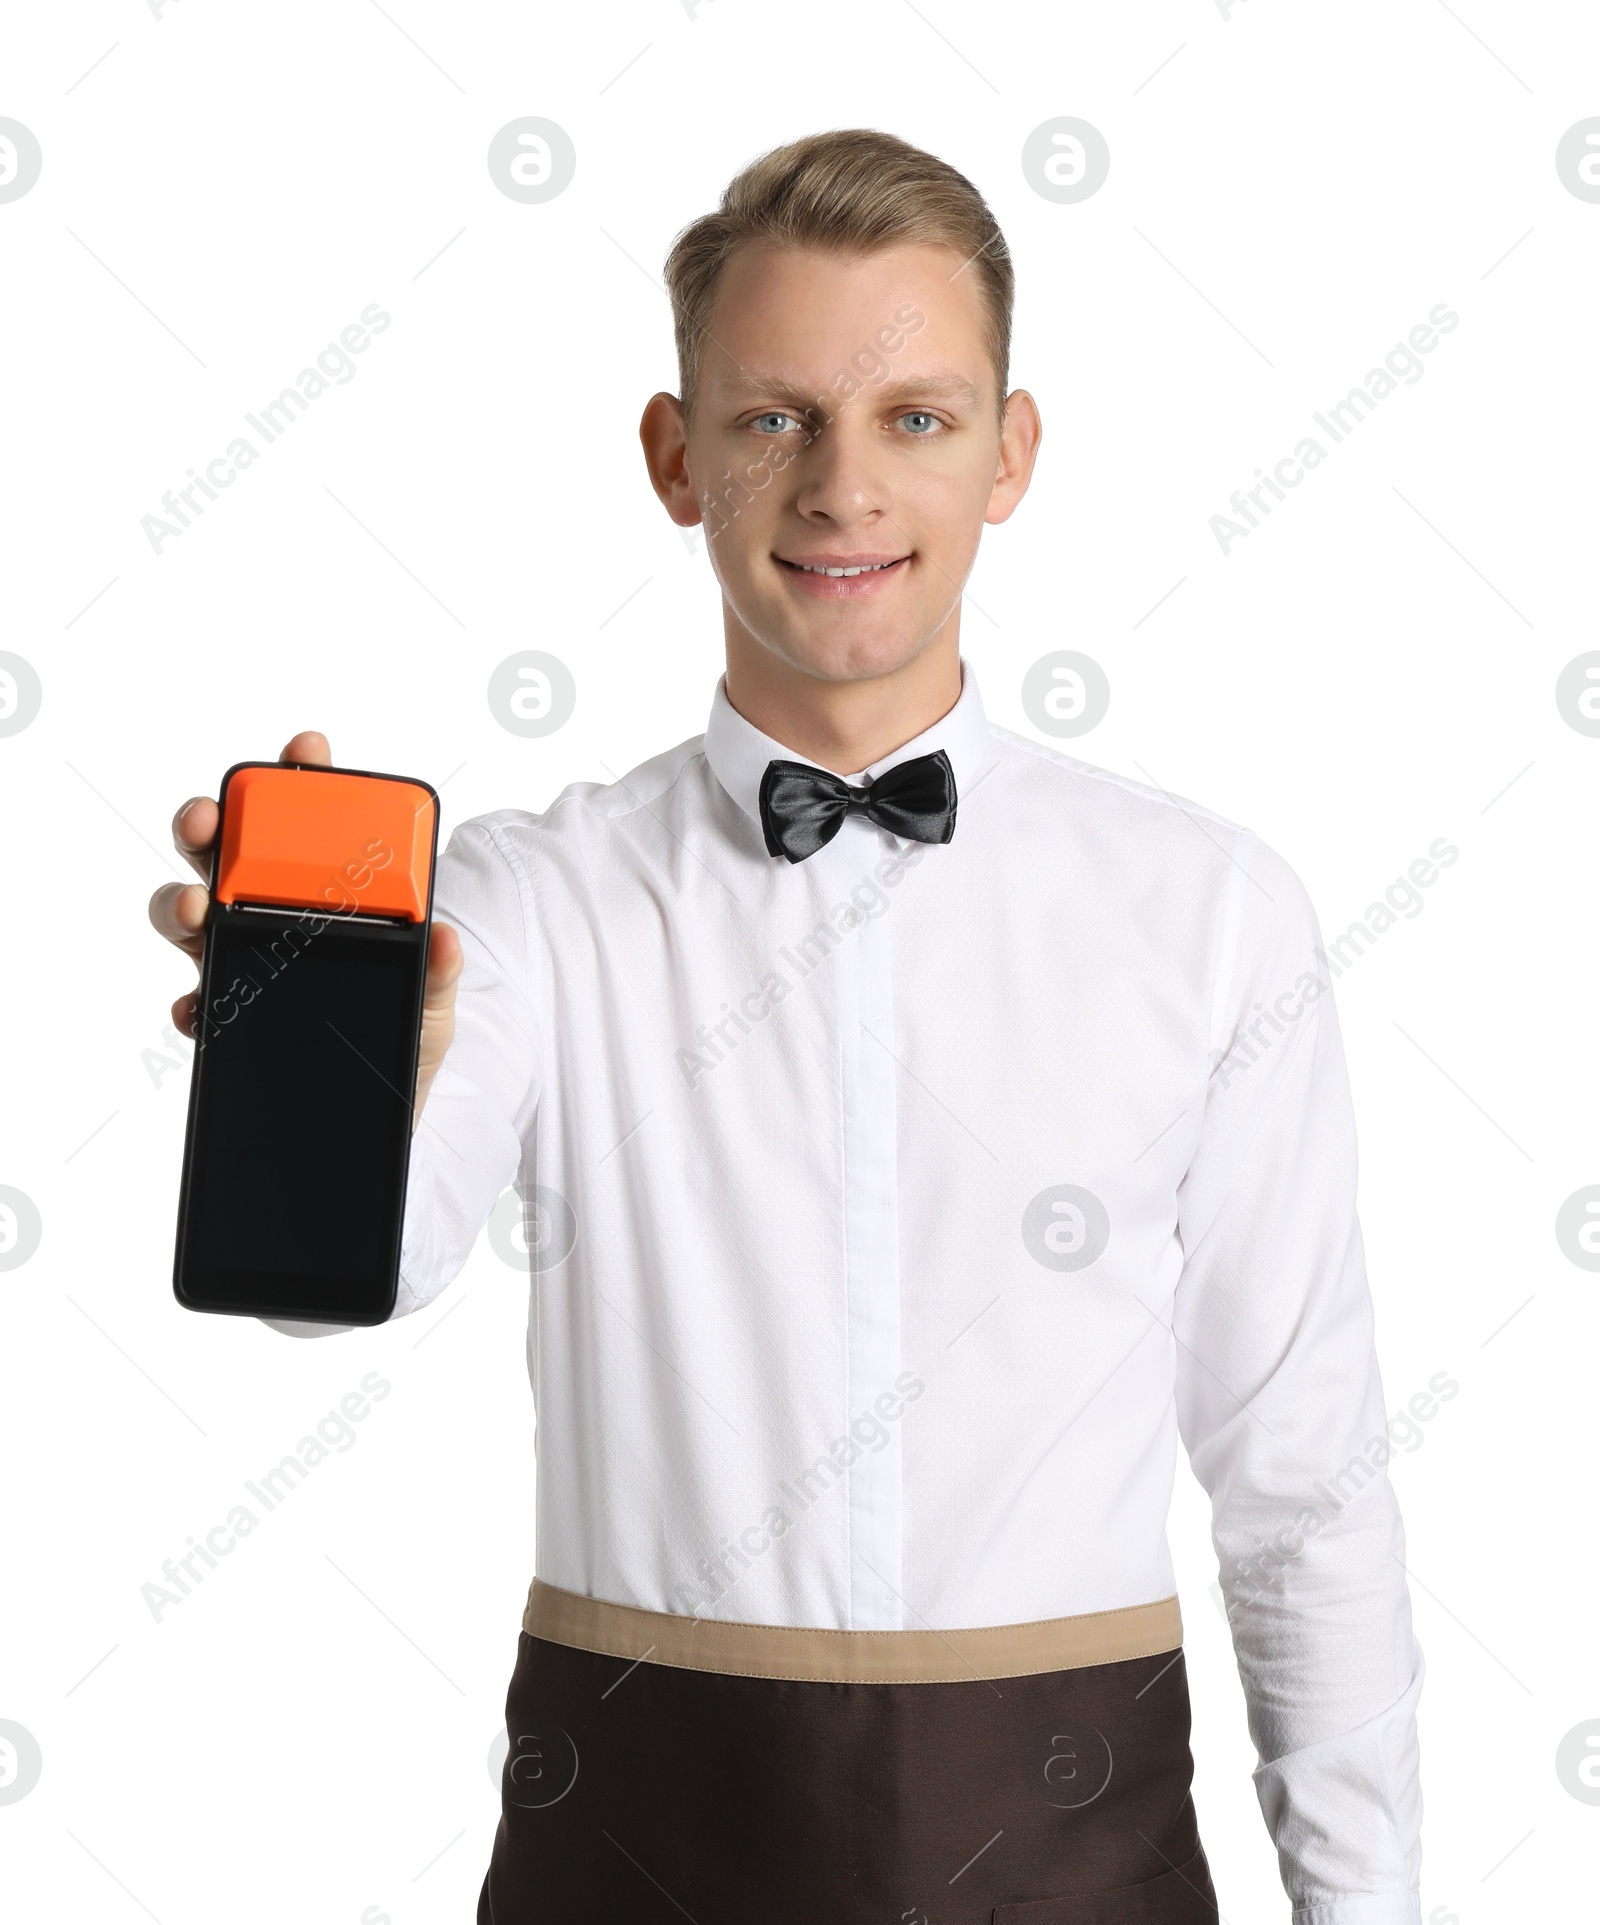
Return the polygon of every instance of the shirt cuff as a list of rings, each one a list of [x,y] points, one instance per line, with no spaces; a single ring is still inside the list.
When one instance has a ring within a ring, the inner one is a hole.
[[[1359,1894],[1327,1899],[1296,1908],[1292,1915],[1292,1925],[1421,1925],[1420,1891],[1388,1894]]]
[[[411,1140],[394,1319],[414,1313],[431,1302],[442,1287],[438,1280],[440,1264],[432,1232],[437,1201],[433,1138],[426,1120],[413,1133]]]

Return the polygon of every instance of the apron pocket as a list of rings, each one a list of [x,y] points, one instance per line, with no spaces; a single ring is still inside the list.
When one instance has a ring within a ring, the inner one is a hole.
[[[1203,1849],[1185,1865],[1151,1880],[1097,1893],[1008,1901],[995,1906],[992,1925],[1217,1925],[1218,1911],[1210,1896],[1211,1884]]]

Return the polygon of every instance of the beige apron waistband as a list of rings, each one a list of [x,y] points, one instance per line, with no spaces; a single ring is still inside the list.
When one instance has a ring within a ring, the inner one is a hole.
[[[953,1682],[1027,1675],[1117,1662],[1171,1652],[1182,1648],[1182,1626],[1177,1596],[1130,1607],[1017,1624],[954,1629],[852,1630],[762,1625],[658,1612],[577,1594],[533,1579],[521,1628],[533,1637],[617,1658],[727,1674],[821,1682],[894,1683]]]

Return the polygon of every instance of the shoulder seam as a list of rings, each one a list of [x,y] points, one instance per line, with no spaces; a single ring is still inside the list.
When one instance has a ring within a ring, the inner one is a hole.
[[[670,780],[652,796],[640,797],[630,788],[625,791],[632,799],[630,806],[603,815],[595,814],[595,820],[609,822],[622,821],[642,810],[649,811],[651,803],[661,801],[672,793],[695,763],[706,760],[703,746],[685,755],[681,764]],[[535,820],[542,821],[563,802],[590,803],[591,794],[564,794],[556,797]],[[622,776],[614,779],[610,784],[598,785],[610,791],[623,787],[629,778]],[[672,754],[673,750],[665,750],[662,755]],[[660,757],[649,757],[650,762]],[[687,738],[692,741],[704,738]]]
[[[1255,832],[1243,825],[1187,798],[1181,798],[1154,785],[1141,784],[1116,772],[1078,761],[999,724],[990,724],[994,734],[1056,770],[1060,774],[1108,784],[1137,799],[1171,808],[1185,814],[1200,816],[1228,831],[1254,839]]]

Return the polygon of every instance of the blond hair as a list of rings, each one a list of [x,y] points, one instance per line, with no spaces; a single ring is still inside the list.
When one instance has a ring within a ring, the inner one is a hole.
[[[984,199],[968,179],[944,161],[892,135],[869,128],[818,133],[771,150],[750,163],[728,184],[717,211],[702,216],[680,231],[666,256],[665,279],[673,310],[682,407],[686,420],[692,415],[704,345],[723,271],[737,248],[755,242],[851,254],[870,253],[898,245],[946,244],[977,278],[984,312],[986,346],[996,374],[998,406],[1003,409],[1008,377],[1014,272],[1005,239]]]

